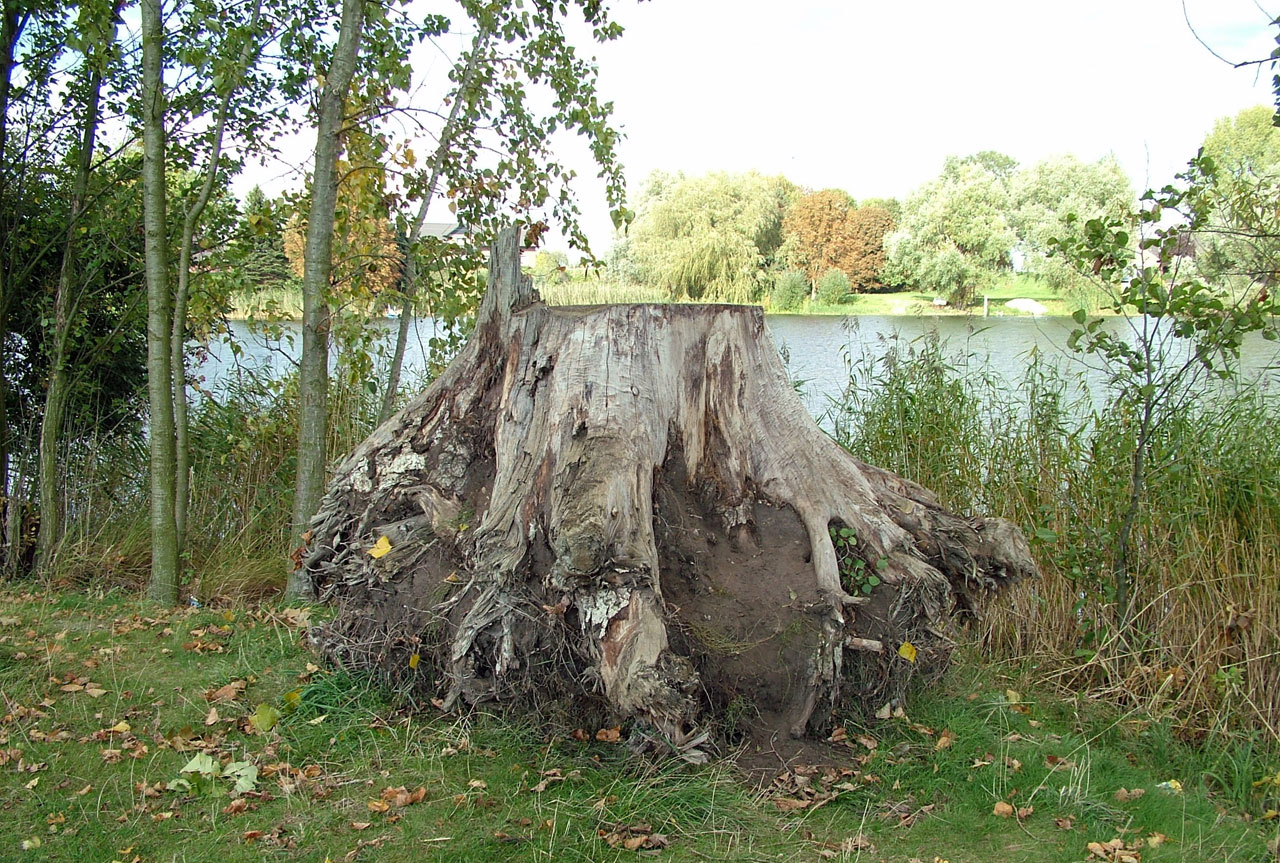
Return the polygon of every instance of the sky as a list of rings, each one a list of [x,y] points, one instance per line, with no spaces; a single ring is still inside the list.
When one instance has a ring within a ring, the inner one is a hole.
[[[904,196],[940,172],[944,158],[992,148],[1027,164],[1064,152],[1090,161],[1114,153],[1137,187],[1162,186],[1191,158],[1215,120],[1255,104],[1272,104],[1270,67],[1233,69],[1198,42],[1186,20],[1213,50],[1232,62],[1266,58],[1275,46],[1274,11],[1247,0],[1185,0],[1160,0],[1073,0],[1069,3],[926,0],[898,3],[730,0],[657,0],[617,5],[614,17],[627,28],[620,40],[597,48],[602,96],[615,101],[615,120],[627,136],[620,149],[633,195],[651,171],[751,171],[783,175],[803,187],[843,189],[856,198]],[[613,231],[599,191],[582,184],[589,237],[598,255],[610,244]]]
[[[917,0],[910,2],[711,0],[624,0],[612,4],[614,18],[627,28],[620,40],[605,44],[579,41],[598,62],[600,96],[615,103],[614,123],[626,134],[619,150],[633,196],[653,169],[692,174],[720,171],[781,174],[805,188],[841,188],[856,198],[903,197],[939,172],[945,157],[995,149],[1027,164],[1065,152],[1090,161],[1114,153],[1137,188],[1165,185],[1190,159],[1215,121],[1252,105],[1273,103],[1269,66],[1235,69],[1208,49],[1233,62],[1267,58],[1275,45],[1276,0],[1105,0],[1051,3],[1040,0]],[[577,170],[584,225],[596,255],[607,253],[614,233],[589,154],[578,139],[567,138],[562,158]],[[448,70],[447,53],[465,43],[468,34],[460,32],[422,50],[414,62],[425,79]]]

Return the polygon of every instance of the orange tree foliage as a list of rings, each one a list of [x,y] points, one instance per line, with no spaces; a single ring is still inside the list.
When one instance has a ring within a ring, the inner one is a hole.
[[[880,288],[878,276],[885,259],[883,239],[894,226],[890,212],[881,207],[858,208],[850,196],[840,190],[824,190],[807,194],[795,201],[788,210],[783,225],[786,253],[792,264],[803,270],[812,284],[832,268],[843,271],[855,289]]]
[[[884,243],[885,238],[896,226],[889,210],[876,206],[864,206],[850,212],[847,220],[851,250],[849,266],[845,271],[855,289],[872,290],[883,287],[879,278],[887,258]]]

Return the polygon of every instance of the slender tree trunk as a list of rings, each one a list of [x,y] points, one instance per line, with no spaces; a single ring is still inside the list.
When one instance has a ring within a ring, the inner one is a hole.
[[[163,75],[163,25],[160,0],[141,0],[141,23],[143,47],[142,103],[143,125],[143,192],[145,271],[148,305],[148,388],[150,411],[150,469],[152,564],[148,594],[153,600],[172,605],[178,603],[179,555],[175,516],[175,478],[176,458],[170,341],[171,337],[172,307],[168,273],[168,254],[166,224],[165,147]]]
[[[293,540],[298,546],[324,492],[327,456],[329,317],[327,299],[332,271],[332,234],[334,226],[338,179],[336,162],[340,153],[345,104],[355,69],[363,28],[364,0],[343,0],[339,38],[320,98],[311,200],[304,256],[303,297],[303,342],[299,373],[299,429],[293,521]],[[291,596],[304,595],[309,585],[300,569],[290,573],[286,592]]]
[[[194,234],[210,198],[219,174],[219,162],[232,96],[254,53],[253,40],[246,40],[233,81],[227,82],[216,112],[204,180],[196,199],[185,213],[179,254],[178,281],[174,303],[170,342],[170,358],[173,394],[175,435],[175,527],[179,555],[185,545],[190,494],[191,462],[188,421],[188,406],[185,359],[186,320],[190,289]],[[261,6],[260,0],[254,9],[249,30],[256,32]]]
[[[39,499],[40,523],[37,546],[37,570],[47,571],[62,533],[63,487],[58,458],[69,397],[68,348],[71,326],[78,304],[77,232],[86,204],[88,181],[92,166],[98,124],[102,74],[90,52],[86,59],[92,65],[83,121],[84,125],[73,186],[71,205],[55,298],[52,346],[49,357],[50,373],[39,437]]]
[[[0,0],[0,213],[0,232],[6,236],[0,242],[0,501],[7,523],[17,514],[8,511],[16,506],[12,498],[10,484],[10,429],[8,419],[7,339],[10,265],[8,242],[12,205],[9,184],[10,171],[7,161],[8,112],[17,41],[25,24],[26,14],[17,0]],[[3,557],[3,571],[9,574],[16,573],[19,551],[16,542],[7,542]]]
[[[470,108],[475,103],[475,95],[471,88],[476,70],[487,50],[490,33],[483,25],[473,39],[472,50],[460,81],[430,164],[432,173],[423,194],[422,202],[408,236],[408,250],[405,263],[404,294],[387,385],[378,420],[380,424],[390,418],[393,412],[401,377],[405,348],[414,312],[413,296],[416,292],[419,274],[413,246],[421,237],[422,229],[442,172],[443,160],[452,145],[460,120],[464,103]]]

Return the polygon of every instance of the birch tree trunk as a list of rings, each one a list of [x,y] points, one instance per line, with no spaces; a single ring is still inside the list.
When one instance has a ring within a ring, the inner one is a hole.
[[[299,371],[299,423],[293,525],[294,542],[299,544],[308,522],[317,509],[325,487],[328,393],[329,311],[327,299],[332,268],[332,242],[338,182],[337,167],[346,99],[354,73],[363,29],[364,0],[343,0],[339,37],[320,98],[311,200],[304,254],[302,344]],[[293,597],[304,594],[308,584],[298,569],[289,574],[287,593]]]
[[[336,618],[314,634],[321,649],[344,666],[374,670],[450,709],[486,702],[633,721],[633,739],[703,758],[730,709],[751,714],[753,731],[801,736],[825,730],[838,709],[879,706],[900,697],[912,672],[938,672],[949,657],[948,616],[973,608],[980,594],[1037,572],[1023,534],[1002,519],[965,519],[944,511],[928,490],[852,457],[819,429],[795,394],[758,308],[720,305],[630,305],[548,308],[519,269],[518,233],[508,229],[492,250],[490,282],[472,339],[443,375],[343,461],[315,519],[304,565],[318,595],[339,604]]]

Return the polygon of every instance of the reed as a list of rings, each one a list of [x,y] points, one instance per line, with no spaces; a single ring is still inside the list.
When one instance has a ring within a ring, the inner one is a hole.
[[[1018,386],[1006,386],[977,361],[950,363],[936,339],[909,345],[891,341],[883,353],[852,358],[848,388],[825,417],[836,438],[857,456],[922,483],[957,511],[1008,517],[1028,531],[1044,577],[1019,586],[995,601],[969,633],[993,660],[1033,663],[1044,680],[1168,719],[1189,736],[1251,728],[1274,737],[1280,699],[1280,407],[1266,391],[1240,384],[1178,407],[1162,427],[1136,533],[1135,615],[1123,630],[1117,627],[1110,576],[1115,534],[1128,492],[1127,467],[1133,454],[1134,417],[1114,400],[1094,410],[1062,374],[1035,360]]]

